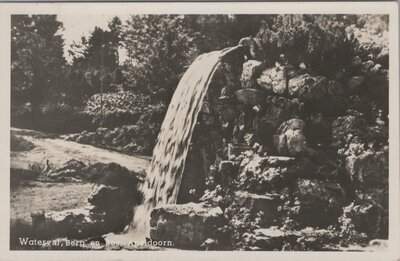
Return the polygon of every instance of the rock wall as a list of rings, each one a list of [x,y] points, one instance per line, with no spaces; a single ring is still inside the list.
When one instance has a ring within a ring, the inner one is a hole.
[[[257,41],[241,41],[242,48],[226,57],[212,82],[196,127],[183,179],[190,180],[181,186],[179,203],[206,201],[208,205],[220,207],[224,213],[226,230],[230,230],[229,243],[223,237],[218,239],[221,247],[225,245],[271,249],[267,244],[263,247],[244,243],[243,231],[231,224],[240,207],[248,210],[250,216],[259,221],[261,227],[277,226],[285,231],[301,230],[307,227],[328,229],[336,235],[367,239],[387,238],[388,234],[388,88],[388,70],[378,63],[379,59],[369,60],[355,55],[345,69],[326,75],[319,75],[305,64],[290,64],[283,53],[272,65],[256,58]],[[158,230],[156,225],[152,234],[157,238],[182,233],[178,227],[174,231]],[[199,242],[192,241],[189,245],[199,247]],[[175,219],[175,215],[169,215],[167,223]]]

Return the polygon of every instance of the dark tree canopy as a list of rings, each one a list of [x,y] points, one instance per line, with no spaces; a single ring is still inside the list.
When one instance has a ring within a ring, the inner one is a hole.
[[[106,92],[114,90],[112,84],[122,84],[122,75],[119,66],[119,58],[118,49],[120,45],[121,37],[121,22],[119,18],[115,17],[110,22],[107,30],[96,27],[90,34],[88,38],[83,37],[79,43],[74,43],[70,52],[73,58],[69,73],[70,83],[68,90],[71,97],[75,102],[79,103],[89,96],[98,93],[102,91]]]
[[[34,121],[39,112],[39,107],[41,103],[49,99],[59,96],[63,87],[63,83],[62,79],[65,66],[65,60],[63,56],[63,40],[59,32],[62,28],[62,24],[57,20],[55,15],[13,15],[11,18],[11,79],[12,105],[30,104]]]

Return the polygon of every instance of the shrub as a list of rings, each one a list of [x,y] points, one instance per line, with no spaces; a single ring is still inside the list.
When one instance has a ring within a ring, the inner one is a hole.
[[[49,102],[41,105],[39,113],[34,121],[30,103],[20,106],[14,106],[12,109],[11,122],[11,126],[22,128],[34,129],[47,132],[59,133],[78,132],[84,130],[93,130],[92,116],[82,112],[81,108],[64,103],[59,103]]]
[[[141,121],[136,125],[127,125],[111,129],[103,128],[99,128],[94,132],[90,132],[84,131],[78,134],[72,134],[65,137],[69,140],[84,144],[88,144],[99,147],[113,150],[132,155],[139,153],[149,154],[152,152],[160,126],[160,124],[152,123],[145,123]]]
[[[367,60],[371,59],[381,63],[386,69],[388,65],[388,15],[363,15],[359,16],[339,15],[318,15],[314,16],[302,15],[279,15],[274,18],[272,22],[263,22],[255,39],[261,49],[262,57],[259,59],[264,59],[266,63],[272,65],[275,61],[279,61],[280,54],[284,54],[289,63],[296,66],[303,63],[317,75],[323,75],[334,79],[335,73],[344,69],[348,71],[352,58],[357,55],[363,60]]]
[[[137,123],[140,119],[149,118],[153,111],[161,110],[165,110],[165,106],[161,104],[151,104],[149,97],[143,95],[135,94],[129,91],[123,91],[115,93],[95,94],[87,101],[84,110],[85,113],[93,117],[93,122],[96,126],[111,127],[115,127],[124,125]]]
[[[255,38],[261,48],[264,60],[269,64],[271,64],[279,59],[280,54],[284,54],[289,63],[297,66],[301,63],[304,63],[312,69],[316,74],[328,76],[346,67],[353,56],[354,46],[354,42],[346,37],[344,22],[339,19],[335,16],[321,16],[311,17],[300,15],[279,15],[272,24],[263,23],[258,34]]]
[[[40,120],[38,125],[38,129],[43,131],[61,133],[75,132],[85,130],[89,130],[93,129],[93,125],[91,123],[91,116],[86,114],[82,112],[80,107],[76,107],[65,103],[47,103],[41,106],[41,111]]]
[[[114,163],[105,164],[103,163],[96,163],[86,167],[82,170],[85,180],[99,184],[108,185],[106,186],[124,187],[128,184],[134,186],[138,185],[141,181],[143,177],[142,173],[138,173],[131,171],[124,167],[118,164]]]

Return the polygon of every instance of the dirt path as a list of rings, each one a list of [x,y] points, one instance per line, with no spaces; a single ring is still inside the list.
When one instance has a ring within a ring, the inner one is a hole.
[[[99,148],[89,145],[80,144],[72,141],[67,141],[57,138],[52,138],[48,137],[44,134],[35,131],[13,128],[12,127],[11,132],[16,135],[22,136],[34,144],[35,148],[29,151],[17,152],[11,152],[11,168],[28,169],[29,165],[36,164],[44,165],[47,159],[49,160],[50,164],[55,167],[59,166],[71,159],[79,160],[87,164],[98,163],[96,162],[107,163],[115,162],[130,170],[137,171],[141,171],[146,170],[150,161],[150,157],[140,156],[132,156],[117,152]]]

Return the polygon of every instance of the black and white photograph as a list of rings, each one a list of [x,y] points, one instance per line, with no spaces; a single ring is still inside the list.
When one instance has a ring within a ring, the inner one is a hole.
[[[50,9],[10,13],[6,18],[9,37],[0,47],[10,51],[4,59],[9,67],[2,77],[9,78],[9,85],[3,85],[10,103],[2,107],[10,125],[1,125],[7,135],[5,156],[8,170],[2,174],[2,195],[9,211],[2,218],[8,232],[5,245],[0,246],[11,253],[37,253],[50,252],[53,257],[62,252],[123,252],[133,257],[138,253],[186,253],[190,257],[190,253],[269,253],[306,252],[387,253],[398,250],[399,223],[398,114],[398,21],[396,4],[387,4],[380,13],[371,6],[363,12],[327,12],[329,4],[319,10],[298,7],[296,13],[274,8],[269,14],[267,4],[257,12],[230,12],[221,8],[198,12],[193,8],[152,12],[152,4],[147,12],[137,11],[141,4],[121,5],[120,12],[107,10],[107,5],[97,11],[86,11],[74,3],[62,5],[53,2]]]

